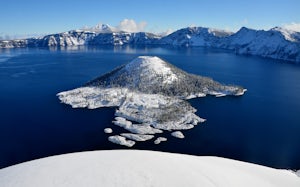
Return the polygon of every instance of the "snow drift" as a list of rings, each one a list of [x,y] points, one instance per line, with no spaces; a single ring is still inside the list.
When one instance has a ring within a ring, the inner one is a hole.
[[[252,187],[256,186],[269,187],[281,187],[285,186],[292,187],[300,187],[300,179],[295,173],[285,170],[279,170],[253,164],[227,159],[215,157],[205,157],[149,151],[125,150],[114,150],[112,151],[100,151],[76,153],[55,156],[28,162],[5,168],[0,170],[0,181],[1,187],[65,187],[100,186],[111,187],[115,186],[130,187],[152,186],[157,187],[161,186],[180,187],[186,186],[189,187],[226,187]]]

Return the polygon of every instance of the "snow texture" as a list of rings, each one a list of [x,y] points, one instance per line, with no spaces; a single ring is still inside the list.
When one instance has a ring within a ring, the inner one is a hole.
[[[57,94],[62,103],[71,105],[74,108],[85,108],[94,109],[102,107],[117,107],[115,114],[116,118],[113,122],[116,125],[121,127],[130,132],[139,135],[125,135],[122,139],[119,135],[109,139],[111,142],[127,146],[133,146],[133,144],[126,142],[124,137],[138,141],[151,139],[149,135],[158,133],[162,133],[165,130],[170,131],[191,129],[198,124],[206,121],[195,114],[197,110],[184,100],[197,97],[202,97],[208,94],[218,96],[232,95],[236,96],[243,95],[246,90],[241,87],[223,85],[209,78],[189,74],[177,68],[157,57],[141,56],[122,66],[89,82],[84,86],[79,88]],[[140,135],[148,135],[148,136],[138,136]]]
[[[280,170],[249,163],[222,158],[194,156],[179,154],[149,151],[127,150],[110,150],[108,151],[99,151],[75,153],[49,157],[24,163],[6,168],[0,170],[0,179],[1,187],[77,187],[88,186],[92,187],[96,186],[115,187],[113,186],[132,187],[150,186],[157,187],[163,186],[178,187],[197,187],[201,186],[206,187],[283,187],[300,187],[300,178],[293,172],[286,170]]]
[[[299,170],[294,173],[299,177],[300,177],[300,170]]]
[[[171,83],[176,80],[178,79],[175,73],[173,72],[172,72],[171,68],[167,66],[163,60],[157,57],[142,56],[140,57],[135,59],[130,63],[125,66],[125,68],[128,72],[132,72],[135,74],[133,75],[142,76],[147,76],[151,80],[156,76],[158,75],[166,78],[162,81],[163,84],[168,83],[166,84]],[[139,77],[134,77],[134,80],[139,80]],[[135,72],[140,72],[136,75]]]

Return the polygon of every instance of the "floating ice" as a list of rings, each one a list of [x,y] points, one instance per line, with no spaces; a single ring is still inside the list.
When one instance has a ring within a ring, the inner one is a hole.
[[[116,121],[113,121],[114,124],[124,128],[125,129],[133,133],[140,134],[153,134],[160,133],[164,132],[162,130],[151,127],[149,124],[132,124],[132,122],[131,121],[127,121],[125,118],[119,117],[115,117]]]
[[[139,134],[125,133],[121,133],[120,135],[129,139],[136,141],[146,141],[151,139],[155,137],[152,135],[145,135]]]
[[[113,132],[114,131],[110,128],[105,128],[104,131],[105,133],[109,134]]]
[[[184,137],[183,133],[180,131],[175,131],[171,133],[171,135],[177,138],[183,139]]]
[[[154,142],[154,144],[159,144],[164,141],[167,141],[167,138],[163,137],[158,137]]]
[[[113,143],[126,146],[128,147],[132,147],[135,143],[134,141],[130,140],[126,140],[126,138],[118,135],[113,136],[107,137],[109,138],[107,139]]]

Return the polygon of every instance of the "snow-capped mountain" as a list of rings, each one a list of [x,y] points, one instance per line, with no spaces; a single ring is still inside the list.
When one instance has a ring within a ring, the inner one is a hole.
[[[107,24],[100,24],[96,25],[93,29],[93,31],[98,32],[106,33],[117,32],[116,28],[113,27]]]
[[[246,90],[238,86],[229,86],[223,85],[209,78],[190,74],[179,69],[157,57],[141,56],[128,63],[121,66],[108,73],[101,76],[89,82],[82,87],[57,94],[62,103],[71,105],[74,108],[86,108],[93,109],[103,107],[118,107],[115,114],[117,116],[113,122],[116,125],[124,128],[131,133],[122,133],[119,135],[113,135],[109,137],[109,141],[130,147],[134,145],[136,141],[145,141],[154,138],[153,134],[161,133],[165,130],[170,131],[176,131],[172,135],[183,139],[184,135],[177,130],[191,129],[200,122],[206,121],[195,114],[196,110],[185,100],[197,97],[203,97],[207,95],[223,96],[230,95],[238,96],[243,95]],[[155,144],[167,140],[163,137],[156,137]]]
[[[59,46],[61,47],[66,46],[70,46],[85,45],[97,35],[93,32],[77,30],[73,30],[73,31],[66,32],[57,34],[49,35],[39,39],[37,39],[36,44],[36,45],[41,47],[50,46]]]
[[[157,42],[161,37],[157,35],[151,33],[143,32],[138,32],[136,33],[121,31],[117,29],[106,24],[99,24],[94,27],[88,28],[79,29],[61,33],[47,35],[43,37],[35,38],[24,39],[12,40],[0,40],[0,48],[6,48],[29,47],[63,47],[85,45],[139,45],[144,45],[157,43]]]
[[[184,28],[174,32],[169,35],[162,38],[159,42],[161,44],[173,45],[186,46],[215,46],[217,45],[220,38],[228,36],[232,34],[233,33],[221,30],[207,28],[201,27],[187,27],[189,28]]]
[[[189,27],[178,30],[166,36],[162,37],[158,35],[150,33],[142,32],[135,33],[122,31],[108,25],[102,24],[95,27],[69,31],[63,33],[53,34],[38,38],[34,38],[19,40],[4,40],[0,41],[0,48],[31,47],[58,47],[84,45],[92,45],[96,46],[103,45],[161,45],[184,46],[199,46],[219,48],[228,49],[240,54],[254,55],[276,59],[286,60],[297,63],[300,63],[300,33],[277,27],[274,28],[267,31],[263,30],[255,30],[243,27],[238,32],[234,33],[222,30],[200,27]]]
[[[98,78],[86,84],[86,86],[115,87],[125,87],[132,90],[149,94],[160,94],[168,96],[189,97],[196,94],[209,94],[214,95],[214,93],[223,93],[233,95],[237,95],[243,92],[243,88],[225,86],[211,79],[211,78],[190,74],[179,69],[167,62],[157,57],[141,56],[125,65],[121,66],[109,73],[101,76]]]
[[[124,44],[133,45],[143,45],[152,44],[159,40],[161,38],[158,36],[150,33],[140,32],[136,33],[124,32],[113,32],[109,33],[100,33],[95,35],[92,39],[88,41],[88,45],[126,45]]]
[[[220,48],[232,50],[238,54],[254,55],[276,59],[285,60],[298,63],[300,62],[300,32],[290,31],[282,28],[276,27],[267,31],[261,30],[255,30],[243,27],[236,33],[232,33],[220,30],[206,28],[200,27],[189,27],[187,28],[181,29],[167,36],[160,39],[159,42],[160,44],[180,46],[199,46]]]
[[[257,55],[259,56],[285,60],[296,62],[300,62],[300,44],[299,39],[300,33],[290,31],[280,28],[274,28],[267,31],[261,30],[256,30],[250,29],[243,27],[236,33],[224,39],[220,43],[222,44],[218,47],[235,50],[236,53],[241,54]]]

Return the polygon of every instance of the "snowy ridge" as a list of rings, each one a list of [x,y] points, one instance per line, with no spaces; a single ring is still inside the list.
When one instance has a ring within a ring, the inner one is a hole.
[[[243,28],[235,34],[223,40],[221,46],[219,46],[223,48],[235,50],[236,53],[240,54],[244,54],[255,55],[265,57],[290,61],[300,63],[300,46],[299,39],[300,33],[289,31],[283,29],[277,28],[272,29],[268,31],[260,30],[259,31],[247,28]]]
[[[190,74],[181,70],[169,63],[157,57],[145,56],[140,56],[129,63],[121,66],[108,73],[101,76],[87,83],[85,86],[90,87],[113,88],[124,88],[147,94],[158,94],[166,96],[175,96],[181,98],[202,97],[208,94],[213,95],[225,94],[226,95],[241,95],[246,91],[244,88],[236,86],[231,86],[223,85],[209,78]]]
[[[273,28],[270,30],[280,32],[282,34],[286,40],[293,42],[298,42],[299,44],[300,40],[300,33],[295,31],[289,30],[284,28],[278,27],[274,27],[276,28]]]
[[[221,30],[207,28],[201,27],[187,27],[189,28],[184,28],[174,32],[169,35],[162,38],[159,42],[161,44],[169,45],[190,46],[215,46],[217,45],[220,38],[228,36],[232,34],[232,33]]]
[[[117,107],[115,114],[116,117],[113,123],[118,126],[123,128],[132,134],[122,133],[119,135],[113,135],[109,137],[109,141],[122,145],[133,147],[134,141],[145,141],[154,138],[153,135],[167,131],[185,130],[191,129],[198,124],[206,121],[195,114],[197,110],[184,100],[197,97],[202,97],[208,94],[218,96],[232,95],[237,96],[243,95],[246,89],[238,86],[229,86],[223,85],[209,78],[195,75],[189,74],[177,68],[157,57],[141,56],[122,66],[89,82],[84,86],[73,90],[62,92],[57,94],[62,103],[68,104],[75,108],[86,108],[93,109],[103,107]],[[182,138],[185,136],[180,132],[175,132],[173,136]],[[158,139],[155,143],[159,142],[163,139]],[[125,138],[131,139],[130,141]]]
[[[261,30],[255,30],[243,27],[238,32],[234,33],[222,30],[202,27],[190,27],[181,29],[163,37],[152,33],[142,32],[133,33],[133,32],[120,31],[113,27],[103,24],[95,27],[75,30],[63,33],[53,34],[38,38],[33,38],[18,40],[0,41],[0,48],[31,47],[63,47],[83,45],[93,46],[108,45],[156,45],[191,46],[201,46],[228,49],[234,51],[238,54],[243,54],[254,55],[276,59],[279,59],[299,63],[300,61],[300,33],[282,28],[276,27],[267,31]]]
[[[300,179],[295,173],[285,170],[279,170],[249,163],[216,157],[206,157],[149,151],[127,150],[111,150],[109,151],[99,151],[75,153],[49,157],[24,163],[6,168],[0,170],[0,175],[1,187],[70,187],[97,186],[114,187],[112,186],[133,187],[150,186],[157,187],[162,186],[181,187],[185,186],[192,187],[197,187],[201,186],[208,187],[252,187],[256,186],[261,187],[300,187]]]

